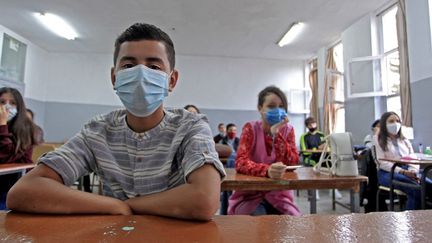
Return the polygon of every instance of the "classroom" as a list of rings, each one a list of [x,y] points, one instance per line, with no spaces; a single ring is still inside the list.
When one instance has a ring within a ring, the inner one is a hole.
[[[0,0],[0,242],[42,241],[223,242],[310,242],[318,241],[427,242],[432,236],[428,226],[432,223],[432,133],[429,90],[432,90],[432,0],[369,0],[357,1],[335,0],[246,0],[226,1],[198,0],[51,1]],[[49,21],[54,21],[54,30],[47,26]]]

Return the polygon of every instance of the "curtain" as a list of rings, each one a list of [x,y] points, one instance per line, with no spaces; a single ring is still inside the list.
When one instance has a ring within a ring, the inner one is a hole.
[[[335,86],[337,81],[337,77],[333,74],[328,71],[333,70],[337,70],[336,64],[334,58],[334,49],[333,47],[328,50],[327,55],[325,66],[325,81],[324,104],[324,134],[331,134],[335,127],[335,123],[337,114],[337,105],[333,102],[335,98]]]
[[[398,0],[398,8],[396,16],[397,28],[399,55],[400,89],[401,106],[402,118],[402,122],[404,126],[412,127],[412,120],[411,97],[410,85],[409,68],[408,48],[407,43],[406,20],[406,15],[405,0]]]
[[[318,102],[318,74],[317,63],[317,59],[313,59],[311,67],[313,68],[310,70],[309,77],[309,82],[311,90],[312,96],[310,103],[310,116],[314,117],[316,119],[318,127],[320,127],[319,121],[320,121],[319,115]]]

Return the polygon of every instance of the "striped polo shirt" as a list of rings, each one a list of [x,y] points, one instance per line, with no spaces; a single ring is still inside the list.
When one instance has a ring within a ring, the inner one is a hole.
[[[109,114],[97,116],[85,125],[78,134],[77,134],[61,147],[43,156],[39,161],[57,172],[62,178],[65,185],[70,186],[81,176],[94,172],[98,175],[103,184],[103,194],[123,200],[139,196],[165,191],[185,183],[188,175],[205,164],[212,164],[224,178],[225,174],[223,166],[219,160],[209,125],[205,116],[200,114],[193,114],[182,109],[165,110],[165,115],[160,124],[150,130],[143,133],[136,133],[129,128],[126,122],[126,110],[115,110]]]

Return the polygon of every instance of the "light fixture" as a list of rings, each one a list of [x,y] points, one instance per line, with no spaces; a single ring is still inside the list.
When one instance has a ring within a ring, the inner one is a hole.
[[[44,25],[50,30],[56,34],[60,36],[69,40],[71,40],[75,39],[78,35],[74,29],[64,20],[60,17],[56,15],[49,13],[35,13],[35,17]]]
[[[300,22],[294,22],[285,34],[277,44],[281,47],[282,47],[290,43],[296,38],[303,28],[304,26],[304,24]]]

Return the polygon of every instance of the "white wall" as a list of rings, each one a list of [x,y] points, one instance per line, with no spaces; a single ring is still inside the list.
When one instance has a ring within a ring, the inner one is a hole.
[[[181,74],[177,86],[166,102],[167,107],[181,107],[189,103],[196,104],[199,108],[216,109],[233,109],[256,110],[257,95],[259,91],[268,85],[274,84],[285,90],[296,87],[302,87],[304,80],[303,61],[289,61],[258,59],[248,59],[192,56],[177,56],[177,68]],[[89,54],[53,53],[49,55],[50,61],[46,100],[52,102],[78,103],[108,105],[121,105],[112,88],[110,77],[110,69],[112,65],[112,54]]]
[[[414,82],[422,80],[428,77],[432,77],[432,59],[431,36],[430,22],[428,11],[428,0],[408,0],[406,3],[408,45],[410,68],[410,72],[411,82]]]

